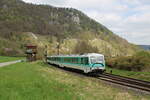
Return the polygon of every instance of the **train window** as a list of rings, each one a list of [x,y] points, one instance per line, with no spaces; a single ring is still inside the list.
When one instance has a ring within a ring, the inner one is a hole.
[[[81,59],[77,58],[77,63],[80,64],[80,60]]]
[[[92,56],[91,58],[90,56],[91,63],[99,63],[103,62],[103,56]]]
[[[71,62],[75,63],[75,58],[71,59],[74,61]]]
[[[66,58],[64,58],[64,62],[66,63]]]
[[[75,63],[77,63],[77,58],[75,58]]]
[[[68,62],[70,63],[70,58],[68,58]]]
[[[61,58],[61,62],[63,62],[63,58],[61,56],[60,60]]]
[[[76,64],[78,64],[78,58],[76,58]]]
[[[71,58],[71,63],[73,63],[73,58]]]
[[[78,64],[81,64],[81,58],[78,58]]]
[[[88,57],[84,57],[79,60],[81,60],[80,63],[82,64],[86,64],[87,66],[88,62]]]
[[[88,58],[86,56],[85,61],[86,66],[88,63]]]
[[[77,63],[77,58],[75,58],[75,63]]]
[[[79,63],[78,58],[76,58],[77,60],[77,65]]]
[[[84,58],[81,58],[81,64],[84,64]]]
[[[63,58],[65,64],[66,61],[66,60],[67,59]]]
[[[67,58],[67,63],[69,63],[69,58]]]

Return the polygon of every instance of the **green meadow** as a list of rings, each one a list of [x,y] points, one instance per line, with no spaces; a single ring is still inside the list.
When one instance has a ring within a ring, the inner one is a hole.
[[[22,57],[10,57],[4,56],[0,56],[0,63],[5,62],[13,61],[18,60],[20,60],[24,58]]]
[[[107,69],[106,73],[107,71],[109,74],[112,69],[112,74],[114,74],[124,76],[138,79],[148,81],[150,81],[150,72],[141,72],[129,71],[121,70],[107,67],[106,71]]]
[[[0,68],[0,100],[149,100],[150,96],[142,95],[135,95],[137,94],[131,91],[121,90],[123,89],[113,87],[104,83],[99,80],[89,77],[76,75],[76,74],[67,72],[51,66],[43,63],[42,61],[39,61],[31,63],[23,62],[8,66]]]

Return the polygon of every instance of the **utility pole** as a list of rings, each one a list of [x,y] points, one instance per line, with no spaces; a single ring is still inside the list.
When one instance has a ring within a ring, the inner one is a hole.
[[[57,55],[61,54],[60,53],[60,41],[57,46]]]
[[[44,53],[45,58],[45,62],[47,62],[47,54],[48,56],[47,49],[47,45],[45,45],[45,55]]]
[[[57,35],[57,41],[58,43],[56,49],[57,47],[57,55],[60,55],[60,51],[62,41],[63,43],[63,38],[62,40],[63,36]]]

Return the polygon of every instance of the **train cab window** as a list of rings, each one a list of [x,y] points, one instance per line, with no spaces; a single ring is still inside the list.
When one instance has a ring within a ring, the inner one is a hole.
[[[102,57],[104,56],[91,56],[90,59],[91,63],[102,63],[104,58]]]

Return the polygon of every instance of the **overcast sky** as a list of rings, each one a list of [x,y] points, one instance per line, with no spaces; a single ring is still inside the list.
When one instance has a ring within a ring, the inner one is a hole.
[[[150,0],[24,0],[22,1],[29,2],[30,2],[38,4],[48,4],[53,6],[62,7],[71,7],[80,10],[86,14],[90,17],[96,20],[107,27],[111,30],[116,34],[124,38],[130,42],[132,43],[139,44],[145,44],[150,45]]]

